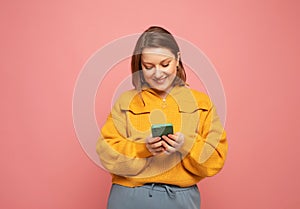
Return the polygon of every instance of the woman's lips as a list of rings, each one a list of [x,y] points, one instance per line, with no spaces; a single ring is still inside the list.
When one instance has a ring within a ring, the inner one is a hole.
[[[163,84],[165,81],[167,77],[163,77],[165,78],[155,79],[154,80],[155,82],[159,84]]]

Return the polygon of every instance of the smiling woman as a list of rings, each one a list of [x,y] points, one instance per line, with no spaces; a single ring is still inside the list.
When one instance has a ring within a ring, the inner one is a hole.
[[[97,152],[102,164],[112,175],[112,186],[108,202],[107,209],[137,209],[141,208],[148,209],[165,208],[200,209],[200,194],[196,184],[205,177],[217,174],[223,167],[227,152],[227,143],[226,136],[214,106],[207,95],[189,88],[186,83],[186,74],[181,60],[180,51],[175,39],[169,32],[160,27],[151,27],[142,34],[138,40],[131,59],[132,81],[135,88],[122,94],[113,107],[110,114],[101,130],[101,134],[97,144]],[[168,131],[165,135],[154,137],[150,129],[155,125],[161,127],[171,127],[174,133]]]
[[[165,97],[170,91],[172,89],[173,83],[177,74],[177,70],[179,62],[179,52],[176,59],[174,55],[173,55],[171,51],[165,48],[147,48],[142,51],[142,57],[141,62],[142,60],[143,77],[145,82],[149,84],[149,86],[156,90],[161,97]]]
[[[175,39],[172,34],[163,28],[154,26],[146,30],[140,37],[137,42],[132,56],[131,67],[132,72],[133,76],[133,84],[136,89],[140,90],[142,85],[145,83],[143,79],[143,73],[140,72],[141,68],[145,69],[153,67],[157,67],[160,65],[163,69],[168,64],[170,64],[169,60],[176,61],[176,77],[173,82],[174,85],[185,85],[186,79],[186,74],[181,60],[179,47]]]

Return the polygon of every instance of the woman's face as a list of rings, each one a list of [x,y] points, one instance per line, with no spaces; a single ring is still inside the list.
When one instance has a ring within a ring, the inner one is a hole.
[[[179,57],[179,55],[177,61],[174,55],[169,49],[163,48],[146,48],[142,51],[141,62],[142,66],[142,70],[145,81],[149,84],[151,88],[155,89],[160,96],[164,96],[173,88],[172,84],[176,76],[177,72],[177,68]]]

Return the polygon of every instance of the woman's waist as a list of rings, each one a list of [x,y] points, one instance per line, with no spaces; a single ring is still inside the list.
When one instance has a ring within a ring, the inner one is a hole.
[[[180,188],[193,186],[203,179],[203,178],[192,174],[187,172],[176,172],[171,170],[164,173],[158,175],[145,178],[132,177],[128,177],[120,176],[112,174],[112,183],[114,183],[125,186],[132,187],[141,186],[145,185],[146,187],[155,184],[157,188],[159,188],[164,185],[167,185]]]

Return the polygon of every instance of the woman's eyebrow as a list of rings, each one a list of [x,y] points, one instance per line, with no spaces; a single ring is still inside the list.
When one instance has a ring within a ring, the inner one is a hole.
[[[160,62],[161,63],[167,61],[169,59],[174,59],[171,57],[169,57],[165,59]],[[145,64],[153,64],[149,62],[144,62],[142,59],[142,63]]]

